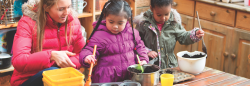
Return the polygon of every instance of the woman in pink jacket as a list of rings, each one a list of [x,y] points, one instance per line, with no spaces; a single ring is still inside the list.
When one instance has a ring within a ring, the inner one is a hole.
[[[13,53],[12,64],[15,69],[12,76],[11,81],[11,86],[20,86],[18,85],[27,86],[43,86],[42,77],[42,73],[44,70],[48,70],[67,67],[73,67],[78,69],[81,66],[79,62],[79,55],[78,55],[85,44],[82,34],[81,29],[81,25],[76,15],[75,17],[73,12],[70,7],[71,5],[71,0],[30,0],[25,4],[22,7],[24,15],[19,21],[17,28],[17,31],[15,35],[13,46]]]

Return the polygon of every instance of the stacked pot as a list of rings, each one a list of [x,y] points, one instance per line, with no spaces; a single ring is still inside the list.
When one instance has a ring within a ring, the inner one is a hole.
[[[10,5],[10,7],[7,7],[7,8],[1,7],[1,11],[0,12],[1,13],[1,16],[0,17],[1,17],[4,15],[3,19],[1,20],[1,24],[4,24],[7,23],[7,24],[15,23],[15,19],[14,19],[14,6],[13,5]],[[7,16],[7,20],[5,16]],[[6,14],[4,14],[5,12],[6,11]],[[8,10],[7,9],[8,9]],[[7,11],[6,10],[7,10]],[[7,22],[6,22],[7,21]]]

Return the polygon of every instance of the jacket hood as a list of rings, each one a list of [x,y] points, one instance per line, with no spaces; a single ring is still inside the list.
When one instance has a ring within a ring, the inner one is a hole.
[[[36,21],[38,19],[37,12],[37,7],[40,1],[41,0],[28,0],[27,2],[22,5],[22,11],[24,15],[30,17],[31,19]],[[78,16],[78,13],[74,10],[71,8],[71,13],[70,13],[74,18]]]
[[[150,9],[148,11],[144,12],[143,12],[139,15],[135,17],[133,22],[138,25],[139,25],[144,21],[148,21],[152,23],[153,20],[154,22],[153,13]],[[174,9],[171,9],[170,17],[168,21],[173,21],[178,23],[181,24],[181,17],[179,13]]]

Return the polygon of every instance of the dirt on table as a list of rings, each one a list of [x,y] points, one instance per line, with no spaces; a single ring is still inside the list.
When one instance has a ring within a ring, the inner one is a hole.
[[[160,68],[160,67],[156,65],[151,65],[153,66],[148,66],[144,69],[144,73],[150,73],[158,71]],[[127,69],[132,72],[139,73],[141,73],[141,70],[138,70],[134,68],[130,67]]]
[[[200,58],[205,56],[206,55],[202,55],[202,53],[198,54],[197,54],[193,56],[187,55],[189,54],[185,54],[181,57],[190,58]]]

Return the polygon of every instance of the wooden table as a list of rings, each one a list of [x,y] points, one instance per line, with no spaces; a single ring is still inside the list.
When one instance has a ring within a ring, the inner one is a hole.
[[[195,78],[191,80],[186,81],[178,83],[176,84],[182,84],[190,86],[233,86],[231,85],[240,86],[250,86],[250,79],[249,79],[235,75],[224,72],[214,69],[207,67],[206,67],[202,73],[198,75],[195,75]],[[179,68],[175,68],[178,69],[179,71]]]
[[[10,86],[10,81],[14,68],[12,65],[8,68],[6,69],[0,69],[0,86]]]

